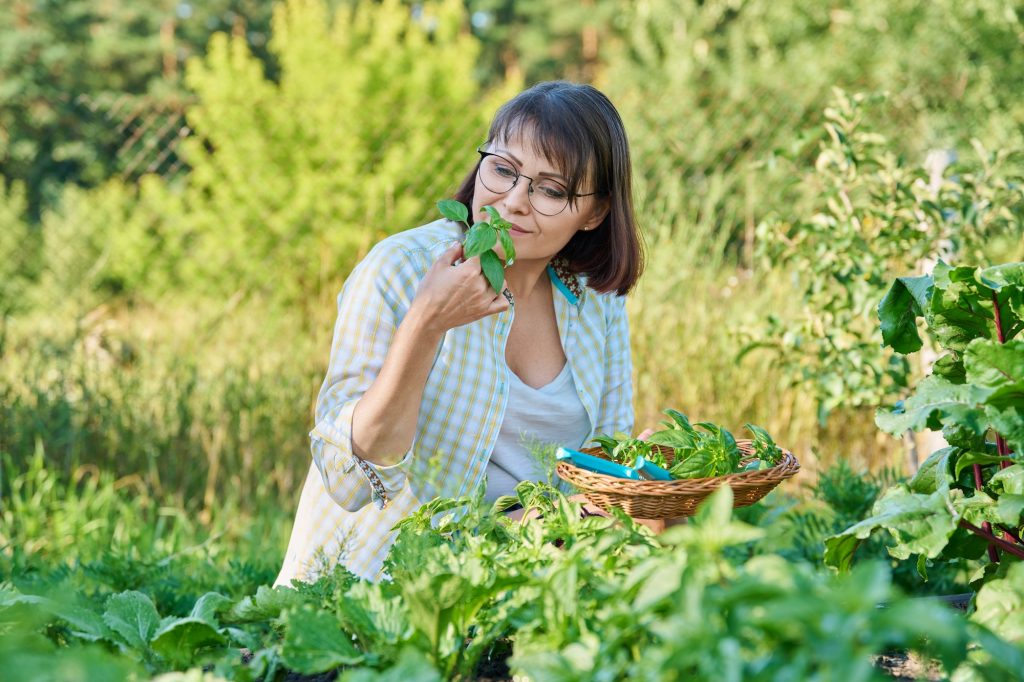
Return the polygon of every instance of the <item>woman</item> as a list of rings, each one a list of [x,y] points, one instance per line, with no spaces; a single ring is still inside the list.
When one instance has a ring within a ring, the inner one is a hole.
[[[633,430],[630,345],[624,295],[634,286],[642,270],[641,242],[633,211],[629,149],[621,119],[607,98],[591,86],[549,81],[530,88],[506,103],[496,114],[476,167],[465,179],[455,197],[470,209],[470,223],[486,219],[485,206],[494,206],[511,227],[516,259],[505,271],[505,290],[497,296],[482,274],[478,258],[463,259],[459,241],[465,227],[442,219],[380,241],[353,271],[338,298],[338,314],[328,371],[319,395],[311,441],[313,461],[303,489],[285,563],[275,584],[288,584],[292,578],[311,579],[337,561],[364,578],[379,578],[396,522],[435,496],[465,496],[484,484],[488,500],[510,492],[516,483],[532,476],[532,463],[520,437],[579,448],[598,434]]]

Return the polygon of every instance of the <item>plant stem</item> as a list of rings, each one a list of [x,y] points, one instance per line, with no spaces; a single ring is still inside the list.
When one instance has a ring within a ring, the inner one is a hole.
[[[1011,543],[1001,539],[989,532],[975,526],[967,521],[961,520],[959,526],[976,534],[990,542],[990,550],[993,549],[993,545],[997,545],[1002,549],[1020,558],[1024,559],[1024,548],[1020,548]]]
[[[1024,541],[1018,533],[1018,532],[1003,525],[999,525],[999,527],[1003,532],[1007,539],[1012,539],[1019,544],[1024,545]]]
[[[982,473],[980,464],[975,463],[972,467],[974,476],[976,489],[980,491],[983,487]],[[990,543],[988,546],[988,553],[990,560],[994,563],[999,563],[999,556],[995,545]],[[985,521],[982,526],[986,537],[996,538],[991,532],[991,524]]]
[[[992,296],[994,319],[996,329],[997,339],[1000,344],[1005,344],[1006,340],[1002,323],[997,291],[993,291]],[[997,445],[999,454],[1005,456],[1010,454],[1008,447],[1005,440],[1001,435],[997,434]],[[1001,468],[1007,468],[1011,465],[1009,461],[1005,461],[1001,463]]]
[[[1002,323],[997,291],[993,291],[992,296],[994,319],[996,329],[997,339],[1000,344],[1005,344],[1006,341]],[[1002,456],[1009,456],[1010,451],[1005,439],[1003,436],[997,433],[996,436],[998,453]],[[1000,462],[1000,468],[1005,469],[1012,465],[1008,459]],[[1004,537],[1008,540],[1013,537],[1009,532],[1004,532]],[[992,554],[992,548],[990,545],[990,558]],[[1019,542],[1021,538],[1017,537],[1015,539]]]
[[[994,318],[996,329],[998,342],[1001,344],[1005,344],[1005,334],[1002,325],[997,292],[993,290],[992,294],[992,298],[994,309]]]

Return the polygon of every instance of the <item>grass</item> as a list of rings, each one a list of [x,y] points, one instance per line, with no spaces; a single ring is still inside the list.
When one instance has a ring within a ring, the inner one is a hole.
[[[144,485],[157,498],[173,498],[205,523],[227,497],[249,505],[275,504],[293,510],[309,462],[307,438],[313,404],[326,365],[335,309],[326,304],[318,320],[254,297],[241,302],[209,301],[132,303],[109,301],[10,318],[0,369],[0,451],[7,452],[13,471],[24,471],[38,452],[68,481],[78,472],[95,470]],[[880,438],[869,414],[838,411],[825,428],[818,424],[813,402],[788,386],[764,356],[751,355],[738,363],[739,330],[767,310],[782,312],[793,305],[782,273],[745,271],[724,255],[729,252],[699,215],[668,219],[677,208],[666,203],[660,216],[655,205],[646,220],[650,254],[647,272],[630,302],[635,378],[636,429],[656,425],[667,406],[740,432],[747,421],[763,425],[810,467],[834,461],[840,453],[869,468],[887,467],[899,459],[900,443]]]

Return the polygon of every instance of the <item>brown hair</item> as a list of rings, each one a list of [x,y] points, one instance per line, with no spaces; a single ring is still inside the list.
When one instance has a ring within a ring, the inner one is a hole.
[[[566,259],[574,273],[586,275],[588,286],[598,292],[614,292],[623,296],[632,289],[643,270],[643,246],[633,209],[632,170],[627,137],[619,114],[605,95],[590,85],[555,81],[540,83],[524,91],[503,105],[496,114],[489,131],[487,141],[518,139],[533,146],[534,150],[555,165],[561,174],[569,178],[569,193],[575,206],[577,193],[587,181],[594,185],[585,191],[596,191],[609,201],[609,213],[595,229],[576,233],[558,255]],[[478,163],[462,182],[454,198],[472,209]]]

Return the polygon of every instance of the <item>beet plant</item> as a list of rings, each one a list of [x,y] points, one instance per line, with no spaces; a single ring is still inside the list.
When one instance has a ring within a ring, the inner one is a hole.
[[[884,342],[900,354],[912,354],[924,346],[917,321],[922,317],[933,342],[944,351],[929,376],[919,382],[913,394],[890,408],[880,408],[875,421],[882,430],[898,436],[908,431],[941,430],[948,445],[930,455],[910,481],[887,489],[875,504],[871,516],[826,541],[825,563],[844,570],[850,566],[857,546],[872,534],[884,530],[891,536],[890,553],[901,560],[917,555],[918,570],[925,578],[928,561],[989,558],[972,583],[976,586],[1007,576],[1008,566],[1024,560],[1024,543],[1021,538],[1024,507],[1024,337],[1024,262],[985,268],[952,267],[940,261],[931,275],[899,278],[892,285],[878,308]]]

